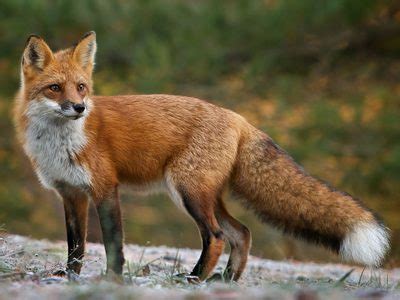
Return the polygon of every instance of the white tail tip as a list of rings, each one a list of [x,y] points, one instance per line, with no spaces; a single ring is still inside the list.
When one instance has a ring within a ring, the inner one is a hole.
[[[382,225],[375,223],[368,223],[364,222],[356,225],[351,232],[347,234],[340,247],[340,254],[345,260],[349,260],[369,266],[374,267],[379,267],[389,247],[389,236],[388,229]]]

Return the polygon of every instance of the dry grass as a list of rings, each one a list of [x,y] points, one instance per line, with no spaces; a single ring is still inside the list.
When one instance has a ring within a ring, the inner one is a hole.
[[[104,251],[101,244],[89,244],[81,275],[64,278],[53,276],[53,272],[63,267],[66,257],[66,244],[62,242],[39,241],[20,236],[3,234],[0,243],[0,299],[111,299],[115,298],[130,299],[141,298],[156,299],[239,299],[243,298],[252,299],[313,299],[370,298],[379,299],[384,297],[388,299],[400,297],[400,270],[364,270],[343,265],[304,263],[289,261],[280,262],[251,257],[246,271],[240,282],[188,284],[184,278],[174,276],[178,273],[190,271],[200,254],[199,250],[169,248],[165,247],[141,247],[134,245],[126,245],[125,249],[127,260],[124,276],[125,284],[120,284],[104,279]],[[228,259],[225,254],[221,259],[216,271],[221,272]]]

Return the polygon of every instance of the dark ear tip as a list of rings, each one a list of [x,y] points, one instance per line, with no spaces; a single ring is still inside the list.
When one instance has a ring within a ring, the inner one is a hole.
[[[95,31],[90,31],[86,33],[85,33],[83,37],[81,38],[84,39],[88,37],[94,35],[92,36],[96,37],[96,35]]]
[[[33,34],[29,35],[29,36],[26,41],[25,46],[26,48],[30,43],[31,41],[36,39],[37,40],[42,40],[42,39],[39,35]]]
[[[33,34],[32,34],[28,36],[26,43],[27,45],[31,40],[32,39],[37,39],[42,40],[42,39],[39,35]]]

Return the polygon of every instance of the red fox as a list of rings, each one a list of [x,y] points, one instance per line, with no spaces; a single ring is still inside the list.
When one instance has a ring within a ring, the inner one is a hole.
[[[68,259],[66,269],[80,274],[85,246],[89,198],[93,201],[98,211],[107,258],[107,272],[122,274],[124,261],[123,248],[123,233],[118,188],[121,183],[129,183],[134,189],[149,190],[157,187],[166,192],[175,203],[196,222],[201,236],[203,248],[200,258],[190,275],[203,280],[208,278],[223,251],[226,241],[230,246],[230,257],[222,278],[230,280],[238,280],[245,267],[251,244],[251,235],[247,227],[230,215],[223,202],[223,196],[228,190],[264,221],[300,238],[328,247],[346,259],[370,266],[379,266],[389,247],[388,229],[361,203],[349,195],[334,189],[307,174],[299,165],[266,134],[252,126],[242,117],[234,112],[194,98],[170,95],[92,96],[92,78],[97,44],[95,32],[88,32],[75,46],[54,53],[41,37],[30,35],[23,53],[21,67],[21,86],[15,101],[14,116],[18,137],[43,186],[53,190],[63,198],[68,244]]]

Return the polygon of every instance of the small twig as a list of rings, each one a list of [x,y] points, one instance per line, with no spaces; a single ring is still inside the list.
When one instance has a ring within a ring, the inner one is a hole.
[[[178,248],[175,256],[174,261],[174,262],[172,270],[172,272],[171,276],[173,276],[178,265],[179,255],[179,250]]]
[[[335,286],[339,286],[344,283],[345,280],[352,274],[355,269],[351,269],[351,270],[344,274],[335,284]]]
[[[141,251],[141,255],[139,259],[137,267],[135,271],[135,277],[138,276],[139,273],[142,268],[142,262],[146,248],[143,248],[142,253]]]
[[[358,286],[360,286],[362,278],[363,275],[366,268],[365,266],[362,271],[358,282]]]

